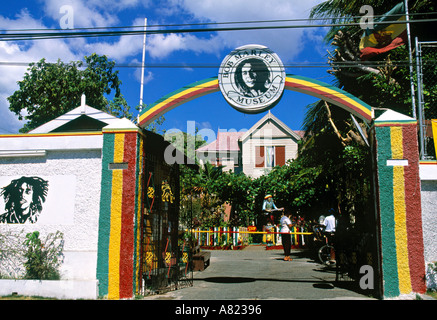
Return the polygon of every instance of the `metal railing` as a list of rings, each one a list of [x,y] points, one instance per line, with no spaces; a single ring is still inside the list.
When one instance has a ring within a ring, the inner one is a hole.
[[[235,247],[258,243],[253,241],[253,237],[249,237],[252,235],[261,235],[261,244],[272,245],[281,245],[281,233],[277,226],[265,226],[263,231],[256,231],[249,227],[224,227],[202,228],[198,228],[191,230],[192,233],[196,239],[197,245],[205,247],[227,247],[231,246]],[[307,241],[305,236],[312,235],[314,232],[306,232],[302,227],[292,227],[290,234],[292,235],[292,245],[304,247]]]

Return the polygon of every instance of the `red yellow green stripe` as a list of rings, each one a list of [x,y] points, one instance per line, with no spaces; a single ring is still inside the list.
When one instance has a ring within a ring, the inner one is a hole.
[[[134,130],[130,132],[105,132],[104,137],[102,168],[102,180],[101,203],[99,226],[98,260],[97,267],[97,277],[99,281],[99,296],[106,296],[110,299],[117,299],[132,298],[136,285],[137,274],[139,266],[134,256],[138,256],[140,231],[138,229],[140,225],[140,212],[141,208],[140,185],[141,181],[139,171],[141,164],[139,157],[142,153],[141,145],[143,137]],[[109,163],[127,163],[127,168],[109,170]]]
[[[113,170],[112,177],[111,211],[110,224],[109,261],[108,298],[113,299],[119,299],[119,280],[120,251],[121,229],[122,200],[123,198],[123,170]],[[114,149],[114,162],[117,163],[123,162],[124,150],[124,142],[125,134],[118,134],[115,136]]]
[[[409,166],[405,168],[404,176],[405,184],[405,198],[408,199],[406,206],[406,219],[407,235],[409,258],[409,264],[411,288],[412,292],[423,293],[426,291],[425,276],[425,265],[421,205],[421,190],[418,147],[417,130],[417,126],[404,126],[403,131],[403,157],[409,160]]]
[[[343,108],[349,112],[369,123],[372,121],[372,114],[371,107],[359,99],[344,91],[331,85],[310,78],[294,75],[287,75],[285,81],[285,89],[300,92],[314,96],[332,103]],[[184,87],[169,94],[160,99],[142,111],[139,117],[139,125],[143,127],[149,124],[154,120],[165,113],[182,104],[204,95],[219,91],[218,77],[214,77],[199,81]]]
[[[311,95],[322,99],[341,107],[351,113],[369,123],[372,119],[372,112],[371,107],[359,99],[343,90],[323,82],[318,81],[310,78],[294,75],[287,75],[285,85],[285,89],[296,91]]]
[[[204,95],[214,92],[219,91],[218,78],[216,77],[199,81],[175,91],[165,96],[154,103],[147,108],[140,114],[139,121],[139,126],[145,126],[163,114],[182,104]]]
[[[420,191],[419,160],[417,137],[417,125],[415,121],[385,121],[381,123],[375,122],[376,137],[378,144],[377,152],[379,197],[380,209],[381,231],[382,276],[384,285],[384,296],[393,297],[414,292],[423,294],[426,290],[426,285],[424,281],[425,273]],[[408,165],[387,165],[387,160],[408,160]]]
[[[395,241],[396,245],[397,263],[399,282],[399,289],[401,294],[406,294],[411,292],[411,285],[409,263],[408,241],[406,223],[405,179],[404,178],[404,166],[393,166],[393,189],[394,211]],[[391,133],[391,139],[392,159],[403,159],[403,128],[398,126],[390,127]]]

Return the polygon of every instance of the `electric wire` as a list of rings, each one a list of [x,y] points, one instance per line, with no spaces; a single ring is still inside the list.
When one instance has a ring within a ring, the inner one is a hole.
[[[334,21],[347,20],[362,19],[364,15],[360,15],[356,16],[330,17],[309,18],[289,19],[260,20],[237,21],[225,22],[212,22],[194,23],[172,24],[155,24],[147,25],[148,28],[169,27],[194,26],[198,26],[239,24],[271,23],[297,22],[328,21]],[[99,27],[88,27],[72,28],[67,30],[91,30],[114,29],[134,29],[139,28],[144,29],[144,25],[140,25],[136,26],[129,26]],[[34,31],[64,31],[67,29],[61,28],[28,28],[26,29],[0,29],[0,33],[15,31],[13,32]],[[409,17],[422,16],[437,15],[437,12],[426,12],[422,13],[409,13]],[[382,17],[385,15],[371,15],[374,20]],[[390,17],[400,17],[405,16],[405,14],[394,14]]]
[[[47,32],[25,33],[2,33],[0,36],[0,41],[5,41],[44,40],[53,39],[103,37],[123,36],[132,35],[142,35],[146,34],[150,35],[163,34],[201,33],[212,32],[246,31],[265,30],[291,29],[312,28],[337,27],[341,27],[362,26],[361,22],[352,22],[348,23],[338,23],[316,24],[283,25],[275,26],[256,26],[234,27],[200,28],[170,29],[148,30],[123,30],[119,31],[115,30],[109,31],[85,31],[80,32],[76,31]],[[430,19],[421,19],[417,20],[411,19],[408,23],[418,23],[437,22],[436,18]],[[378,22],[378,25],[406,24],[406,21],[384,21]]]
[[[330,68],[334,67],[339,68],[368,67],[375,67],[386,66],[382,60],[379,64],[377,61],[373,62],[363,61],[351,61],[349,62],[337,62],[327,63],[317,62],[305,63],[285,64],[282,66],[286,69],[293,68]],[[151,68],[156,69],[156,68],[179,69],[191,68],[196,69],[217,69],[221,66],[218,64],[147,64],[145,67],[140,64],[121,64],[115,63],[113,67],[122,68],[143,68],[147,69]],[[0,61],[0,66],[21,67],[37,63],[35,62],[26,62]],[[410,64],[408,60],[391,61],[391,66],[396,67],[408,67]],[[427,60],[427,64],[430,65],[437,64],[437,60]]]

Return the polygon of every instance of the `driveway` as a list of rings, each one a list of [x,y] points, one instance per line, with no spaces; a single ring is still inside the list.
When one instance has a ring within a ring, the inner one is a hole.
[[[291,256],[294,260],[290,262],[283,261],[283,250],[266,250],[265,246],[250,246],[242,250],[212,250],[210,265],[203,271],[193,272],[193,286],[180,289],[163,294],[145,297],[144,300],[292,300],[301,299],[305,300],[324,299],[353,300],[368,300],[372,298],[351,288],[350,282],[335,283],[335,268],[328,268],[316,262],[309,256],[307,251],[293,250]]]

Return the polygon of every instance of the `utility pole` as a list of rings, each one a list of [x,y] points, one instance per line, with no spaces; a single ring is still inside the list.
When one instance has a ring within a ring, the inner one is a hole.
[[[141,69],[142,69],[141,74],[141,78],[140,97],[140,112],[142,111],[143,101],[143,95],[144,77],[145,62],[146,36],[147,22],[147,18],[145,18],[144,27],[143,47],[142,58],[142,65]]]
[[[410,84],[411,89],[412,105],[412,115],[416,120],[416,107],[415,94],[415,90],[413,76],[412,52],[412,47],[410,30],[409,15],[408,4],[408,0],[404,0],[405,11],[406,15],[407,39],[408,38],[409,59]]]

